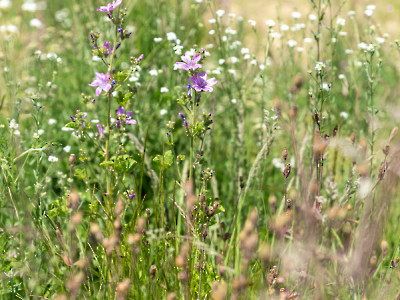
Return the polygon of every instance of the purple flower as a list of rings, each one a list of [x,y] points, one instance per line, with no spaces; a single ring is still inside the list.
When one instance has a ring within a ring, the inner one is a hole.
[[[203,91],[212,92],[213,90],[212,86],[216,84],[217,82],[215,78],[210,78],[212,79],[207,80],[207,76],[206,72],[203,72],[202,74],[199,72],[198,72],[196,77],[195,73],[192,78],[189,78],[189,80],[192,84],[193,82],[193,88],[198,92]]]
[[[99,133],[100,137],[103,137],[104,135],[104,131],[103,124],[99,123],[98,122],[97,126]]]
[[[110,46],[110,42],[106,41],[105,41],[103,45],[103,46],[105,49],[105,55],[110,55],[112,53],[113,49],[113,48],[114,47]]]
[[[128,193],[129,199],[131,200],[137,195],[134,193],[132,194]]]
[[[74,122],[76,121],[76,118],[74,116],[70,115],[71,120]]]
[[[99,87],[96,89],[96,97],[97,95],[98,97],[103,89],[106,93],[107,92],[111,89],[112,86],[108,82],[110,78],[110,74],[108,73],[104,74],[102,73],[96,72],[96,79],[88,86],[97,87],[95,86]]]
[[[188,89],[188,97],[191,97],[191,88],[192,88],[190,84],[188,84],[186,88]]]
[[[97,11],[101,11],[109,13],[111,12],[118,6],[122,3],[122,0],[116,0],[111,3],[108,3],[107,6],[101,6],[101,7],[97,9]]]
[[[116,111],[116,114],[119,115],[123,115],[116,120],[116,124],[117,128],[120,128],[121,124],[121,119],[124,120],[125,118],[125,124],[132,125],[136,125],[136,120],[132,119],[133,117],[133,112],[131,111],[127,111],[129,112],[125,113],[125,108],[123,107],[118,107]]]
[[[117,116],[119,114],[125,114],[125,108],[123,107],[118,107],[116,111]]]
[[[179,115],[182,119],[185,127],[188,128],[189,126],[187,121],[183,113],[179,113]]]
[[[195,54],[192,59],[189,53],[190,52],[186,52],[184,56],[181,56],[181,59],[185,62],[176,62],[175,65],[175,69],[181,69],[189,71],[190,70],[195,70],[202,67],[202,65],[197,63],[201,60],[201,57],[203,57],[199,54]]]

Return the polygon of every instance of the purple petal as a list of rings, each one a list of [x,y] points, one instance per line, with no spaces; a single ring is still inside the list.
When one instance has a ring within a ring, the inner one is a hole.
[[[116,111],[116,114],[125,114],[125,110],[124,107],[118,107]]]
[[[136,120],[131,119],[127,119],[126,122],[126,124],[135,125],[136,124]]]

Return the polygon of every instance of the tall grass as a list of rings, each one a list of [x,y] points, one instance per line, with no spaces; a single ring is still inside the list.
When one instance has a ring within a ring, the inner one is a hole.
[[[398,92],[399,70],[396,61],[400,48],[394,38],[383,33],[376,15],[383,7],[355,5],[356,13],[343,1],[312,0],[299,12],[260,24],[220,8],[225,4],[212,1],[124,1],[111,12],[97,11],[104,3],[71,0],[63,2],[0,1],[2,19],[0,44],[1,155],[0,218],[0,292],[3,299],[51,298],[58,299],[331,299],[391,299],[399,297],[399,195]],[[184,70],[176,65],[186,53],[193,59],[198,55],[201,67]],[[97,73],[110,74],[98,96],[92,85]],[[206,72],[212,91],[197,88],[198,72]]]

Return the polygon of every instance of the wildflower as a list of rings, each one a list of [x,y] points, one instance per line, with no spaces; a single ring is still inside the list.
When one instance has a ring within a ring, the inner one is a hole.
[[[295,47],[297,44],[297,42],[293,40],[289,40],[287,43],[287,45],[291,48]]]
[[[317,17],[313,14],[310,14],[308,17],[311,22],[315,21],[316,19],[317,21]]]
[[[58,160],[59,159],[55,156],[49,156],[48,159],[49,162],[57,162]]]
[[[252,20],[248,20],[248,23],[253,27],[257,26],[256,25],[256,21]]]
[[[209,33],[209,35],[214,35],[215,34],[215,30],[210,30]]]
[[[57,120],[52,118],[51,117],[48,121],[49,126],[50,125],[53,125],[57,123]]]
[[[212,79],[207,80],[207,76],[206,72],[203,72],[202,74],[199,72],[198,72],[196,77],[195,73],[192,78],[189,78],[189,80],[192,84],[193,82],[193,88],[197,91],[199,92],[202,91],[212,92],[213,90],[212,86],[216,84],[217,82],[215,78],[210,78]]]
[[[113,49],[112,45],[110,48],[110,42],[106,41],[105,41],[103,45],[103,46],[105,50],[105,55],[110,55],[112,53]]]
[[[288,31],[289,30],[289,26],[285,24],[283,24],[280,26],[280,30],[283,31]]]
[[[176,34],[173,32],[169,32],[165,35],[167,35],[167,40],[170,41],[175,41],[177,38]]]
[[[326,65],[322,62],[317,62],[315,67],[315,71],[316,69],[317,73],[321,73],[322,70],[326,68]]]
[[[104,136],[104,128],[103,124],[99,123],[98,122],[97,127],[99,132],[99,136],[102,137]]]
[[[299,12],[294,12],[293,11],[292,16],[294,19],[297,19],[301,18],[301,13]]]
[[[105,74],[97,72],[96,73],[96,79],[88,86],[97,87],[95,86],[99,87],[96,89],[96,96],[99,96],[102,90],[103,90],[106,92],[108,92],[112,87],[110,83],[108,83],[109,79],[110,79],[110,75],[108,72]]]
[[[31,27],[39,28],[42,27],[42,23],[39,19],[35,18],[33,19],[31,19],[29,24],[30,24]]]
[[[275,26],[275,21],[271,20],[267,20],[266,23],[266,25],[270,28]]]
[[[216,11],[216,13],[218,17],[222,17],[225,13],[225,11],[221,9],[220,9]]]
[[[346,20],[342,18],[338,18],[336,22],[338,26],[344,26],[346,21]]]
[[[101,7],[97,9],[97,11],[101,11],[105,12],[110,13],[118,6],[122,3],[122,0],[116,0],[111,3],[108,3],[107,6],[101,6]]]
[[[225,63],[225,59],[219,59],[218,62],[220,65],[224,64]]]
[[[120,128],[121,120],[121,119],[125,121],[125,124],[131,125],[135,125],[136,124],[136,120],[132,119],[133,117],[133,112],[131,111],[127,111],[129,112],[125,113],[125,108],[123,107],[118,107],[116,111],[117,116],[118,115],[122,115],[116,120],[116,124],[117,128]]]
[[[230,58],[232,64],[235,64],[240,60],[236,57],[233,56],[231,57]]]
[[[179,115],[182,119],[185,127],[188,128],[188,126],[189,126],[185,117],[183,113],[179,113]]]
[[[149,71],[150,76],[157,76],[158,75],[158,71],[155,69],[153,69]]]
[[[347,119],[349,115],[348,113],[343,111],[343,112],[340,113],[340,115],[343,119]]]
[[[188,84],[186,88],[188,89],[188,97],[191,97],[191,88],[192,88],[190,84]]]
[[[170,90],[166,87],[161,87],[160,92],[163,93],[168,93],[169,91]]]
[[[175,52],[175,54],[181,55],[182,53],[183,46],[179,45],[177,45],[173,47],[173,49]]]
[[[186,52],[184,56],[181,56],[181,59],[185,62],[176,62],[175,65],[175,69],[181,69],[189,71],[190,70],[195,70],[202,67],[202,65],[197,63],[201,60],[201,55],[199,54],[194,54],[192,59],[189,53],[190,52]]]
[[[158,43],[162,41],[162,38],[160,37],[156,37],[152,40],[154,40],[154,42]]]
[[[72,147],[68,145],[64,147],[63,146],[63,150],[68,153],[70,152],[71,148]]]
[[[74,122],[76,121],[76,118],[74,116],[70,115],[71,120]]]

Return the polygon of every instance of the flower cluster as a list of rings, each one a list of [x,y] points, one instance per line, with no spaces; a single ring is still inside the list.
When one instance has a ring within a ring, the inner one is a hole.
[[[116,0],[111,3],[109,3],[105,6],[101,6],[101,7],[97,9],[97,11],[101,11],[109,13],[113,13],[111,12],[122,3],[122,0]]]
[[[133,112],[131,111],[129,111],[125,113],[125,108],[123,107],[118,107],[116,111],[117,117],[116,123],[116,127],[119,128],[121,127],[121,122],[122,122],[128,125],[134,125],[136,124],[136,120],[132,119],[133,117]]]

